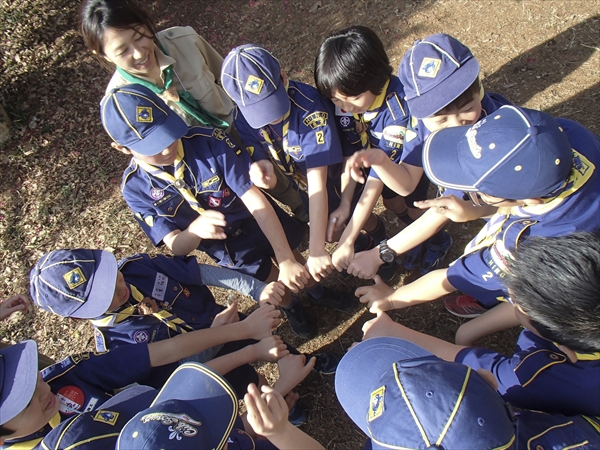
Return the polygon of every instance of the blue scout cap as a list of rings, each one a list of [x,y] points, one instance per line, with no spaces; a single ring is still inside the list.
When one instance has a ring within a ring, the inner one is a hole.
[[[35,304],[45,310],[66,317],[71,317],[85,319],[92,319],[100,316],[106,312],[110,305],[114,295],[118,270],[116,258],[111,252],[100,250],[76,249],[63,249],[49,252],[40,259],[30,273],[30,295]]]
[[[425,144],[423,154],[423,164],[426,174],[433,183],[446,188],[472,192],[476,191],[501,198],[519,200],[546,196],[562,186],[570,172],[572,164],[572,149],[567,137],[555,119],[549,115],[539,111],[511,106],[504,106],[472,126],[463,126],[443,129],[431,134]]]
[[[37,344],[32,340],[28,340],[0,349],[0,425],[3,425],[21,413],[27,406],[31,400],[36,388],[38,377],[38,365]]]
[[[55,429],[44,438],[42,447],[56,449],[77,448],[77,450],[93,450],[114,448],[120,431],[130,419],[142,409],[149,407],[157,393],[156,389],[146,386],[132,386],[120,392],[92,411],[87,411],[77,415],[59,425],[59,430]]]
[[[118,144],[145,156],[153,156],[160,153],[174,142],[184,136],[188,130],[187,124],[174,112],[157,95],[147,88],[138,84],[131,84],[112,90],[101,101],[101,118],[103,126],[113,141]]]
[[[422,40],[417,40],[404,56],[399,67],[399,77],[404,87],[406,98],[411,114],[419,119],[431,116],[449,104],[463,93],[476,79],[479,74],[480,68],[478,62],[469,49],[456,39],[446,34],[434,34]]]
[[[194,448],[201,449],[221,449],[225,446],[238,414],[238,402],[234,390],[221,376],[207,367],[195,362],[182,364],[170,377],[153,402],[151,407],[140,412],[128,422],[121,432],[115,449],[136,450],[166,448],[173,450]]]
[[[402,339],[387,337],[369,339],[360,343],[348,351],[339,364],[335,379],[336,394],[345,411],[371,440],[374,449],[403,448],[423,449],[428,448],[506,448],[514,439],[515,431],[504,402],[494,389],[478,374],[467,366],[443,361],[415,345]]]
[[[281,77],[281,69],[279,61],[266,49],[255,44],[246,44],[233,49],[224,60],[221,73],[221,82],[224,89],[237,105],[244,117],[251,127],[258,129],[283,117],[289,110],[291,105],[286,88]]]

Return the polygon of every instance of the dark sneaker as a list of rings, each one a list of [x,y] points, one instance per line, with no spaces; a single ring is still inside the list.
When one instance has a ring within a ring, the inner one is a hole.
[[[428,240],[424,255],[420,265],[420,273],[423,275],[431,271],[442,267],[445,258],[452,246],[453,241],[450,235],[447,231],[443,231],[446,238],[445,242],[440,245],[431,244]]]
[[[281,308],[287,319],[292,331],[296,336],[306,339],[310,339],[314,333],[313,327],[306,316],[305,312],[297,300],[292,308]]]
[[[415,270],[420,266],[423,253],[424,253],[424,249],[427,241],[426,242],[418,245],[404,254],[402,261],[402,263],[406,270],[410,271]]]
[[[457,296],[449,296],[444,299],[444,305],[447,311],[458,317],[465,318],[474,318],[479,316],[489,310],[484,307],[474,298],[468,295],[459,295]]]
[[[319,306],[329,307],[341,312],[351,312],[360,304],[353,294],[343,293],[337,292],[325,287],[324,288],[324,294],[319,298],[315,298],[309,293],[307,296],[308,300],[312,303]]]
[[[340,356],[329,353],[321,353],[319,354],[309,355],[316,357],[316,362],[314,368],[314,370],[324,375],[330,375],[335,374],[338,365],[341,359]]]
[[[385,263],[381,265],[377,273],[381,278],[384,282],[388,282],[392,280],[393,279],[395,275],[397,270],[397,266],[395,262],[391,262],[393,263]]]
[[[289,412],[288,417],[288,421],[294,426],[298,427],[306,423],[307,419],[306,413],[303,407],[299,403],[299,401],[297,401]]]

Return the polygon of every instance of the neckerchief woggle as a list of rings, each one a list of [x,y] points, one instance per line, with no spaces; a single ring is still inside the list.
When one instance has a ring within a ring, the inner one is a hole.
[[[157,312],[153,312],[152,315],[178,334],[181,334],[195,330],[183,320],[175,316],[163,308]],[[91,321],[93,325],[100,327],[112,326],[121,322],[132,316],[135,312],[137,308],[137,304],[129,306],[121,311],[103,318],[94,320]],[[142,303],[145,298],[143,294],[133,285],[130,284],[130,289],[131,295],[137,303]]]

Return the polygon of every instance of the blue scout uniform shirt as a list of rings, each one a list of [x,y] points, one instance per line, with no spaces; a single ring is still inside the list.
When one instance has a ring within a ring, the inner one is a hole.
[[[339,183],[344,155],[338,132],[334,122],[332,104],[322,97],[315,88],[300,82],[290,80],[288,90],[291,106],[289,113],[279,124],[267,126],[257,130],[250,127],[239,110],[234,111],[234,123],[248,152],[255,161],[269,159],[280,167],[293,180],[300,191],[307,191],[306,173],[308,169],[329,166],[328,181]]]
[[[336,106],[336,119],[346,140],[355,145],[357,150],[370,147],[378,148],[384,151],[393,162],[398,162],[402,153],[409,116],[409,112],[402,84],[397,76],[392,75],[381,93],[375,99],[369,110],[362,114],[353,114],[343,111]],[[369,176],[379,178],[375,170],[371,170]]]
[[[579,360],[574,363],[552,342],[536,335],[529,330],[523,330],[518,338],[516,354],[508,356],[482,348],[464,348],[457,354],[455,361],[469,366],[476,370],[481,368],[488,370],[494,374],[498,382],[498,391],[506,401],[517,407],[567,415],[583,414],[600,415],[600,353],[590,354],[578,354]]]
[[[96,347],[100,352],[123,345],[158,341],[169,338],[180,333],[167,326],[165,322],[152,315],[142,315],[135,313],[128,315],[118,314],[128,307],[138,303],[131,297],[131,285],[135,286],[143,296],[155,300],[160,309],[168,311],[183,321],[194,330],[209,328],[215,316],[225,308],[216,303],[211,291],[203,284],[199,266],[194,257],[170,257],[162,255],[152,256],[145,254],[139,254],[127,258],[119,262],[119,268],[130,291],[130,301],[117,310],[94,320]]]
[[[454,288],[472,296],[486,306],[494,306],[507,295],[504,290],[502,279],[505,275],[508,259],[512,258],[511,251],[517,248],[519,242],[534,236],[550,237],[567,235],[576,231],[596,232],[600,230],[600,178],[597,167],[600,163],[600,139],[580,124],[566,119],[556,119],[567,135],[573,149],[573,168],[565,186],[560,194],[546,203],[529,207],[499,208],[498,212],[491,217],[486,225],[467,246],[463,255],[448,268],[447,277]]]
[[[147,345],[123,346],[107,353],[99,354],[86,352],[70,356],[59,362],[42,370],[42,377],[48,384],[60,403],[59,415],[55,416],[45,427],[32,435],[5,443],[7,449],[18,442],[30,444],[24,448],[31,448],[61,422],[72,418],[81,413],[92,411],[111,398],[114,390],[146,378],[150,371],[150,359]]]
[[[239,197],[246,193],[252,186],[249,176],[250,159],[247,154],[237,147],[222,130],[202,127],[191,127],[188,132],[181,140],[183,145],[185,169],[183,179],[202,208],[217,210],[225,215],[227,223],[225,231],[228,235],[235,234],[241,221],[253,217]],[[167,234],[178,229],[185,230],[198,216],[198,212],[192,208],[174,184],[151,175],[144,170],[133,158],[124,173],[121,189],[124,197],[141,227],[154,245],[158,245]],[[172,169],[172,165],[165,170]]]
[[[427,138],[431,133],[423,123],[422,121],[411,116],[411,118],[407,126],[406,135],[402,154],[398,161],[417,167],[423,167],[422,159],[423,145]],[[512,103],[501,95],[493,93],[484,93],[481,103],[482,107],[482,111],[478,120],[480,120],[498,109],[504,105],[512,105]]]

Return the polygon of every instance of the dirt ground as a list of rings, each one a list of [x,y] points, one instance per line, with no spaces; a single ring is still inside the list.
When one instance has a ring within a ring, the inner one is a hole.
[[[110,77],[85,50],[76,29],[77,0],[0,0],[0,48],[2,52],[0,79],[0,100],[14,124],[14,137],[0,149],[0,299],[28,291],[28,272],[42,254],[54,248],[83,247],[110,249],[120,258],[138,252],[157,252],[138,227],[119,194],[120,177],[128,159],[112,150],[100,124],[98,105]],[[600,1],[514,0],[394,0],[239,0],[167,0],[145,2],[160,29],[177,25],[190,25],[224,55],[234,46],[254,41],[271,49],[293,79],[313,84],[313,63],[320,41],[334,30],[357,23],[373,28],[383,40],[395,69],[413,40],[438,32],[451,33],[471,48],[481,64],[483,84],[488,91],[501,93],[514,103],[578,121],[598,134],[600,130]],[[345,415],[334,394],[333,378],[311,374],[298,389],[310,419],[303,429],[331,449],[360,449],[366,439]],[[17,314],[0,326],[0,338],[11,343],[28,338],[36,339],[44,353],[56,358],[93,347],[91,328],[86,322],[58,319],[38,310],[25,315]],[[319,337],[306,342],[292,336],[285,323],[277,332],[305,352],[326,351],[343,354],[352,343],[361,339],[361,325],[372,316],[362,308],[353,314],[335,313],[308,306],[308,312],[319,328]],[[440,301],[392,313],[395,321],[451,341],[461,321],[445,312]],[[452,224],[448,228],[456,241],[451,257],[456,257],[481,224]],[[519,330],[512,330],[484,339],[480,344],[509,353]],[[362,282],[334,274],[325,284],[351,294]],[[391,233],[399,231],[399,224],[379,206]],[[260,368],[270,379],[276,375],[271,364]],[[398,286],[407,275],[401,272],[393,281]],[[243,310],[253,307],[246,299]],[[225,294],[217,292],[220,302]]]

